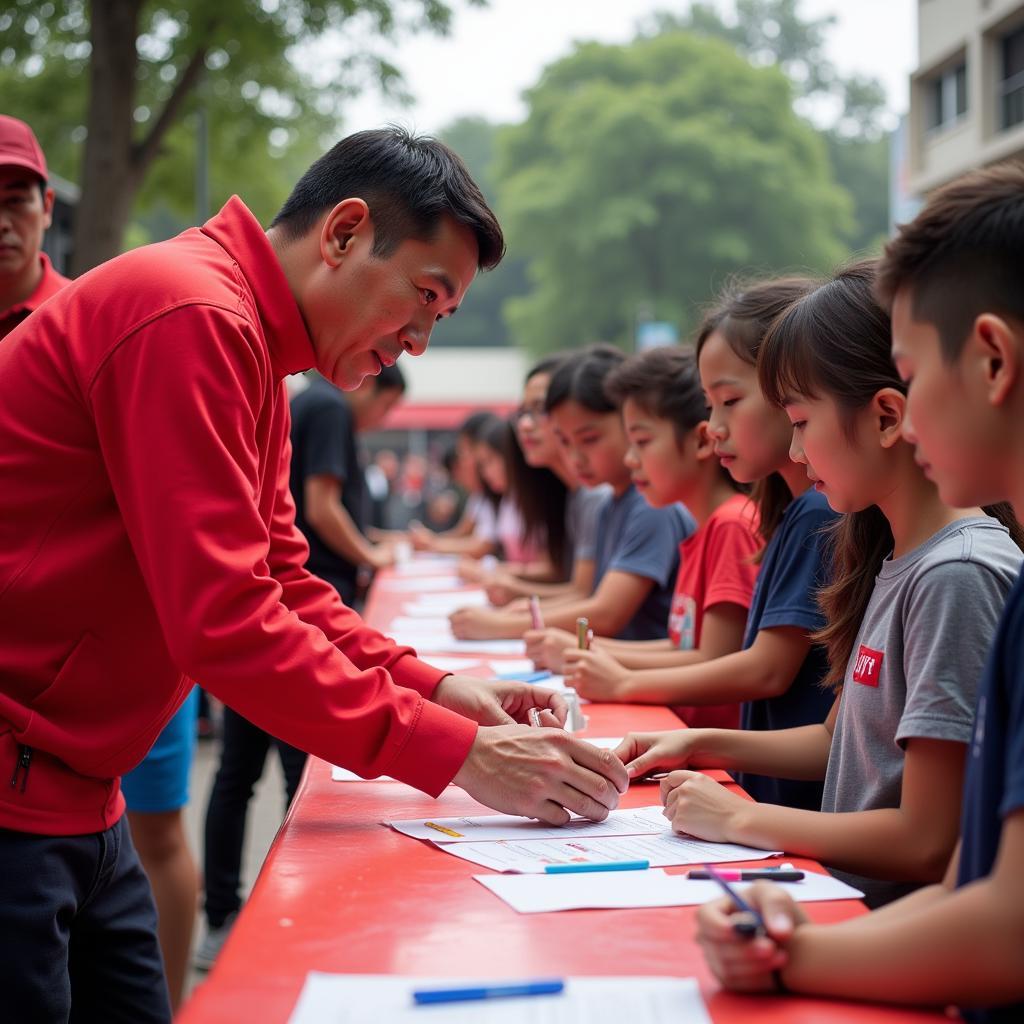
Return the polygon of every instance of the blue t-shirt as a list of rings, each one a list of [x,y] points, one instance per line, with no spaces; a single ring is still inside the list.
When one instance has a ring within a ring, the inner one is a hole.
[[[1022,574],[1009,594],[982,679],[975,719],[975,727],[964,782],[958,886],[965,885],[991,874],[999,846],[1003,819],[1024,807],[1024,578]],[[1009,1005],[985,1010],[962,1009],[963,1018],[976,1024],[1008,1024],[1024,1020],[1024,1000]]]
[[[824,528],[836,518],[823,495],[809,488],[790,503],[764,553],[747,622],[744,650],[752,645],[759,630],[775,627],[794,627],[812,632],[824,627],[824,619],[816,603],[816,592],[827,580]],[[812,645],[790,688],[780,696],[746,702],[741,706],[741,725],[743,729],[778,730],[825,722],[836,695],[820,685],[828,667],[824,648]],[[817,811],[821,809],[823,782],[794,781],[738,772],[737,781],[757,801]]]
[[[660,509],[651,507],[631,484],[621,497],[610,497],[598,514],[596,541],[594,591],[607,572],[614,570],[650,579],[655,583],[634,616],[618,634],[617,638],[631,641],[656,639],[665,637],[675,578],[678,568],[680,543],[696,529],[696,521],[686,508],[679,504]]]

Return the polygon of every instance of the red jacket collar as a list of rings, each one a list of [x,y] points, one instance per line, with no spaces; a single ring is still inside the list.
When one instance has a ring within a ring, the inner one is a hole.
[[[316,362],[314,349],[300,312],[275,252],[263,228],[238,196],[232,196],[220,211],[200,229],[215,240],[235,259],[251,288],[268,341],[271,356],[280,377],[310,369]]]

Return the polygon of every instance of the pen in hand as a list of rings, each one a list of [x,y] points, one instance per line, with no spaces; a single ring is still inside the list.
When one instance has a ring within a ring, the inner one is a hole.
[[[716,882],[744,914],[749,915],[749,919],[745,920],[741,918],[734,920],[732,926],[735,933],[748,938],[752,938],[756,936],[767,935],[767,929],[762,915],[741,896],[722,876],[716,869],[709,864],[705,864],[703,868],[709,878]]]

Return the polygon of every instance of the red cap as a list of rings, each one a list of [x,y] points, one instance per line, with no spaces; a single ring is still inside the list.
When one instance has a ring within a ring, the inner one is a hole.
[[[44,154],[31,128],[21,120],[5,115],[0,115],[0,167],[14,166],[28,169],[45,181],[48,177]]]

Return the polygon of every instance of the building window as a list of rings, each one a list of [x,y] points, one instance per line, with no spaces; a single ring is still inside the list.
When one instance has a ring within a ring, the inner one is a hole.
[[[1024,122],[1024,26],[1002,38],[1001,42],[1002,56],[1002,75],[1000,85],[1002,120],[1001,128],[1006,129]]]
[[[930,80],[925,85],[927,98],[926,115],[926,128],[930,131],[940,130],[950,126],[967,113],[967,85],[966,64],[962,63]]]

